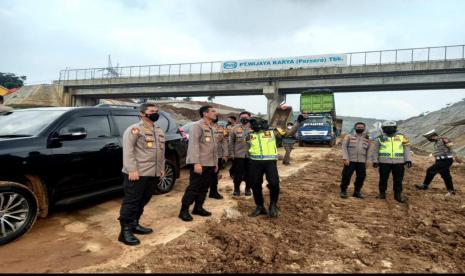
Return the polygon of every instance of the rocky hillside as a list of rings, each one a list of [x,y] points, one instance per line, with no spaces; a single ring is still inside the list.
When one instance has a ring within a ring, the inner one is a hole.
[[[413,117],[399,123],[399,130],[408,136],[415,148],[419,149],[426,152],[432,152],[432,143],[430,143],[421,135],[435,128],[439,135],[448,137],[454,141],[455,149],[461,156],[465,156],[465,99],[450,106],[422,116]]]

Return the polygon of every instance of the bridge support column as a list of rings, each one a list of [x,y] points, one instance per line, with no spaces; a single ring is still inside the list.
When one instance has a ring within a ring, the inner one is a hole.
[[[270,122],[273,115],[276,109],[285,99],[285,95],[279,93],[279,92],[275,84],[274,84],[267,86],[263,87],[263,93],[267,99],[267,120]]]
[[[98,101],[97,99],[93,98],[78,96],[72,96],[71,101],[71,106],[77,107],[84,106],[93,106],[97,105]]]

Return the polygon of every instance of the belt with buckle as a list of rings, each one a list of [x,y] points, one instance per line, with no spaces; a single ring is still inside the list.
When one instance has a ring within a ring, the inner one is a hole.
[[[454,157],[449,155],[447,156],[438,156],[437,155],[436,160],[439,160],[450,159]]]

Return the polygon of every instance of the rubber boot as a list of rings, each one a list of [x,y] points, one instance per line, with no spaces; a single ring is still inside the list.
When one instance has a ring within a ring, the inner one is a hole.
[[[211,216],[212,214],[212,213],[204,209],[203,206],[197,205],[195,205],[193,210],[192,213],[193,214],[203,216]]]
[[[130,224],[121,224],[121,230],[120,234],[118,238],[119,241],[127,245],[133,246],[136,245],[140,244],[140,240],[135,237],[132,231],[133,231],[133,226]]]
[[[146,227],[141,226],[139,223],[139,221],[136,221],[133,225],[133,230],[132,228],[134,234],[139,234],[144,235],[153,233],[153,229]]]
[[[181,208],[180,213],[178,217],[184,221],[192,221],[193,219],[189,212],[189,205],[187,205],[183,204]]]
[[[253,212],[248,215],[251,217],[256,217],[260,215],[267,215],[267,212],[265,208],[263,207],[265,206],[256,206],[256,208]]]

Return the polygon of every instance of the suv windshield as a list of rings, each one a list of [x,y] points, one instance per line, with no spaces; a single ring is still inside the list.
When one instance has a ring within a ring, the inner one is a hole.
[[[14,112],[7,115],[0,116],[0,137],[10,137],[33,136],[37,135],[47,126],[54,120],[65,112],[67,110],[15,110]]]

